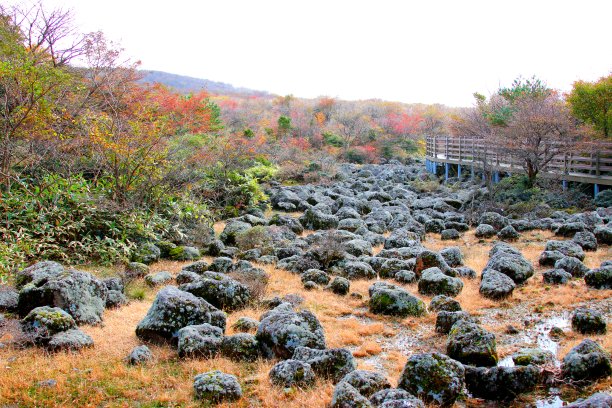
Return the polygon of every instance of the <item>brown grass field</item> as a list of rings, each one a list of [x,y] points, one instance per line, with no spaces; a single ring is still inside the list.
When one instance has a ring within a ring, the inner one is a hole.
[[[36,348],[20,348],[13,344],[11,330],[0,332],[0,339],[5,345],[0,351],[0,406],[73,407],[184,407],[203,406],[193,399],[193,378],[196,374],[214,369],[238,375],[245,396],[240,401],[223,407],[325,407],[331,399],[333,384],[319,380],[315,387],[304,390],[287,390],[271,386],[268,380],[268,373],[274,362],[264,360],[253,363],[236,363],[224,358],[204,359],[179,359],[175,350],[169,346],[150,346],[157,359],[154,363],[141,367],[128,367],[123,360],[132,348],[140,344],[135,335],[135,327],[148,310],[157,290],[147,288],[144,300],[134,301],[121,309],[105,311],[103,326],[82,328],[94,338],[95,347],[77,354],[67,353],[48,354]],[[384,370],[392,384],[396,383],[408,355],[420,351],[444,351],[445,338],[434,333],[435,314],[419,318],[395,319],[370,314],[367,308],[367,290],[372,281],[353,281],[351,291],[363,295],[362,300],[352,296],[340,297],[324,290],[305,291],[297,275],[273,267],[265,266],[271,277],[266,296],[299,293],[304,299],[303,306],[314,312],[324,326],[328,347],[348,347],[358,360],[359,368]],[[510,315],[519,325],[523,316],[512,312],[521,308],[542,316],[568,309],[581,301],[606,299],[612,296],[612,290],[589,290],[580,279],[563,286],[544,286],[540,275],[543,269],[538,267],[535,277],[516,290],[512,298],[502,302],[496,302],[482,298],[478,293],[479,279],[464,280],[465,286],[458,298],[464,310],[478,316],[500,316],[498,324],[485,323],[485,327],[502,337]],[[440,241],[438,235],[429,235],[424,244],[428,248],[438,250],[448,246],[460,246],[465,256],[465,264],[480,272],[488,260],[488,251],[492,245],[491,240],[478,241],[471,231],[457,241]],[[521,240],[515,244],[535,266],[547,239],[553,237],[549,232],[535,231],[522,234]],[[590,267],[597,267],[603,260],[612,259],[610,247],[587,253],[585,263]],[[263,310],[248,308],[228,314],[228,334],[232,333],[231,325],[239,316],[259,317]],[[560,345],[560,357],[585,337],[569,332]],[[185,263],[164,261],[151,266],[153,271],[166,270],[176,274]],[[419,340],[417,346],[401,349],[394,347],[394,340],[398,335]],[[612,352],[612,335],[590,336]],[[588,389],[573,391],[582,392],[612,388],[612,380],[606,380]],[[37,383],[54,378],[58,384],[53,387],[42,387]],[[417,293],[416,284],[404,285],[412,293]],[[483,406],[479,401],[469,400],[466,406]],[[501,356],[513,350],[499,346]],[[524,406],[527,400],[518,400],[515,406]],[[421,296],[427,303],[431,298]]]

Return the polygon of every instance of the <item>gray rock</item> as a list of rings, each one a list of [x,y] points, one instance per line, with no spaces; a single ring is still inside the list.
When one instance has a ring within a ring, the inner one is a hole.
[[[18,300],[19,296],[17,291],[7,286],[0,286],[0,312],[17,312]]]
[[[207,323],[223,328],[225,327],[225,317],[213,306],[204,300],[189,293],[172,286],[168,286],[160,290],[143,320],[137,325],[136,334],[142,340],[160,343],[160,342],[177,341],[178,337],[178,331],[182,328],[191,325],[196,325]]]
[[[74,328],[54,334],[47,344],[47,348],[51,351],[78,351],[84,348],[93,347],[94,343],[91,337],[77,328]]]
[[[566,408],[612,408],[612,395],[604,392],[598,392],[585,399],[580,399],[566,406]]]
[[[182,270],[177,274],[176,279],[176,283],[180,285],[191,283],[197,281],[200,277],[200,275],[194,272],[189,271],[185,270]]]
[[[434,267],[422,271],[422,275],[418,282],[418,289],[419,293],[427,295],[438,295],[457,296],[463,288],[463,283],[461,279],[448,276],[443,273],[439,268]]]
[[[48,279],[55,279],[64,272],[64,267],[59,263],[51,261],[43,261],[34,264],[20,271],[16,275],[15,280],[17,289],[21,288],[25,285],[37,281],[42,281]]]
[[[146,284],[150,286],[157,286],[165,284],[172,280],[172,276],[169,272],[165,271],[161,271],[159,272],[146,275],[144,279]]]
[[[459,231],[457,229],[451,228],[449,229],[445,229],[441,231],[441,240],[454,240],[459,239],[461,235]]]
[[[372,279],[376,277],[376,273],[368,263],[357,261],[348,261],[341,268],[341,272],[343,276],[350,280],[367,279]]]
[[[251,229],[253,225],[242,221],[234,220],[228,222],[221,233],[219,239],[226,245],[232,246],[236,244],[236,239],[238,235],[247,231]]]
[[[553,270],[548,270],[542,273],[543,278],[543,282],[549,284],[565,284],[571,280],[572,276],[570,273],[562,269],[551,269]]]
[[[205,300],[214,306],[223,310],[231,311],[243,308],[252,300],[252,295],[251,290],[247,286],[224,274],[213,272],[204,272],[199,279],[193,282],[181,285],[179,289],[190,293]]]
[[[193,272],[197,274],[201,274],[206,271],[207,271],[210,266],[208,262],[201,260],[200,260],[185,266],[181,268],[183,269],[181,270],[186,271]],[[230,266],[231,264],[231,259],[230,261]]]
[[[333,229],[337,227],[339,222],[338,217],[330,214],[326,214],[313,208],[309,208],[305,211],[304,215],[299,218],[300,223],[307,229],[314,230],[322,230]]]
[[[448,356],[465,364],[472,364],[478,366],[491,366],[496,364],[498,359],[496,345],[495,335],[487,331],[475,323],[464,320],[460,320],[454,324],[448,336],[447,347],[447,352]]]
[[[470,278],[475,278],[477,274],[476,273],[473,269],[465,266],[461,266],[459,267],[453,268],[457,276],[461,277]]]
[[[325,339],[323,329],[316,316],[307,310],[302,310],[298,312],[294,311],[289,304],[281,304],[281,305],[263,315],[256,334],[257,339],[260,343],[265,355],[274,356],[281,358],[290,358],[298,347],[303,346],[318,349],[325,349]]]
[[[598,311],[584,307],[580,307],[575,309],[572,315],[571,323],[573,330],[574,330],[582,334],[605,334],[607,327],[604,316]]]
[[[341,381],[336,386],[332,395],[332,400],[329,408],[373,408],[373,406],[367,398],[360,394],[356,388],[346,382]]]
[[[404,317],[409,316],[420,316],[426,313],[426,308],[425,303],[402,288],[389,284],[382,286],[374,284],[370,288],[370,295],[369,308],[371,313]]]
[[[230,336],[226,336],[222,339],[221,346],[221,354],[226,357],[236,361],[247,361],[251,362],[256,360],[261,355],[259,343],[254,335],[246,333],[240,333]]]
[[[256,331],[259,324],[257,320],[247,317],[239,317],[236,321],[232,326],[233,329],[238,332],[249,332]]]
[[[151,243],[146,243],[138,247],[138,248],[132,256],[132,261],[139,262],[145,264],[150,264],[159,260],[161,255],[161,251],[155,244]]]
[[[564,254],[559,251],[555,250],[555,251],[543,251],[539,258],[539,264],[542,266],[554,266],[556,262],[566,257]]]
[[[129,302],[126,296],[121,292],[114,290],[108,290],[107,294],[105,306],[107,308],[117,308],[121,306],[127,305]]]
[[[178,332],[178,351],[179,357],[211,357],[216,355],[219,351],[221,346],[221,342],[223,338],[223,331],[221,328],[206,323],[198,325],[192,325],[181,328]]]
[[[403,389],[395,388],[387,388],[389,389],[384,389],[373,394],[370,398],[370,402],[374,407],[397,408],[425,408],[425,405],[418,399]]]
[[[378,391],[392,387],[384,375],[376,372],[364,370],[354,370],[341,379],[339,384],[344,383],[348,384],[354,388],[361,395],[368,398]]]
[[[589,383],[599,379],[609,377],[612,373],[612,365],[610,355],[597,343],[589,339],[585,339],[578,345],[571,349],[569,353],[563,359],[561,368],[563,377],[567,380],[579,383]]]
[[[225,273],[229,272],[229,271],[233,265],[233,262],[231,258],[222,256],[214,259],[210,265],[209,264],[208,270],[215,272]]]
[[[596,251],[598,247],[597,239],[595,235],[589,231],[584,231],[578,232],[573,237],[572,241],[578,244],[583,250],[588,251]]]
[[[416,275],[413,271],[405,270],[401,270],[395,273],[394,279],[400,283],[409,284],[407,283],[412,283],[416,282]]]
[[[562,253],[566,256],[574,257],[580,259],[578,260],[583,261],[585,257],[585,254],[583,250],[579,245],[572,241],[556,241],[552,240],[547,242],[545,247],[545,251],[558,251]]]
[[[476,323],[476,320],[468,313],[464,311],[441,311],[437,314],[436,321],[436,327],[435,325],[436,332],[444,334],[448,334],[454,324],[460,320],[467,320],[465,321]]]
[[[21,327],[28,338],[37,345],[46,345],[55,334],[67,331],[76,328],[76,323],[73,317],[65,311],[56,307],[43,306],[32,309],[28,314],[21,322]]]
[[[194,380],[194,388],[195,398],[206,401],[210,403],[233,402],[239,400],[242,396],[242,390],[236,377],[232,375],[223,373],[217,370],[197,375]]]
[[[396,273],[403,270],[411,271],[414,267],[414,262],[412,262],[400,259],[393,258],[385,261],[380,267],[378,271],[380,278],[388,278],[395,277]]]
[[[452,405],[461,394],[464,386],[465,372],[464,368],[462,364],[440,353],[424,353],[412,355],[408,360],[400,376],[398,387],[406,390],[427,402],[431,402],[445,406]]]
[[[367,241],[360,239],[355,239],[349,241],[345,243],[345,250],[350,254],[355,256],[359,256],[363,255],[372,256],[373,252],[372,245]]]
[[[501,401],[514,399],[518,395],[534,391],[540,381],[540,371],[538,367],[534,366],[521,366],[509,367],[501,366],[489,368],[467,366],[465,369],[465,379],[467,388],[474,396],[490,400],[496,400]]]
[[[448,247],[441,250],[440,254],[451,268],[457,267],[463,265],[463,256],[459,247],[453,246],[455,247]]]
[[[556,269],[561,269],[571,274],[572,277],[582,277],[590,270],[579,259],[572,257],[565,257],[555,262],[554,267]]]
[[[587,231],[587,225],[582,222],[567,222],[560,225],[555,232],[556,235],[567,237],[571,237],[578,232]]]
[[[479,290],[481,295],[487,298],[498,300],[499,299],[505,299],[511,295],[516,286],[513,280],[505,274],[489,269],[483,273],[480,288]]]
[[[594,233],[595,236],[599,245],[611,245],[612,243],[612,227],[611,227],[607,225],[605,226],[599,226],[595,228]]]
[[[138,262],[131,262],[126,265],[124,273],[128,279],[134,279],[143,277],[149,273],[149,268],[146,264]]]
[[[310,269],[300,275],[302,283],[305,283],[309,281],[313,282],[320,285],[327,285],[330,281],[330,276],[326,273],[320,270],[316,269]]]
[[[197,248],[189,246],[178,246],[170,251],[169,254],[170,259],[178,261],[185,261],[196,260],[201,257],[201,253]]]
[[[497,231],[501,230],[501,229],[510,224],[507,218],[497,213],[491,212],[485,212],[480,216],[478,224],[484,224],[491,225]]]
[[[441,311],[460,311],[462,310],[459,302],[452,298],[444,295],[438,295],[433,297],[427,310],[434,312]]]
[[[305,362],[297,360],[289,359],[280,362],[273,366],[269,374],[271,383],[277,386],[288,388],[296,386],[299,387],[308,387],[313,385],[315,381],[315,374],[310,365]]]
[[[502,253],[498,253],[492,256],[485,267],[485,270],[491,269],[502,273],[508,276],[517,284],[523,283],[534,274],[534,269],[530,262],[522,256],[519,256],[504,252]]]
[[[440,269],[443,273],[447,273],[450,271],[450,267],[444,259],[439,253],[427,250],[423,250],[425,251],[420,252],[416,258],[416,262],[415,266],[414,271],[419,278],[423,270],[430,268],[435,267]]]
[[[508,225],[500,230],[497,234],[498,238],[504,241],[513,241],[517,240],[520,236],[520,235],[512,225]]]
[[[112,278],[107,278],[102,281],[106,287],[108,291],[117,291],[123,293],[124,291],[124,284],[121,278],[119,277],[110,277]]]
[[[19,315],[24,316],[37,306],[49,306],[61,308],[72,315],[77,323],[96,324],[102,322],[102,315],[106,305],[107,289],[104,283],[89,273],[73,270],[69,270],[50,276],[34,279],[22,287],[19,293],[18,306]]]
[[[516,352],[511,355],[512,359],[515,365],[520,366],[526,366],[530,365],[539,366],[547,366],[554,367],[555,361],[555,355],[551,351],[540,349],[534,348],[536,349],[523,349]]]
[[[126,362],[130,365],[137,365],[146,364],[154,360],[154,356],[150,349],[145,345],[141,345],[134,348],[126,358]]]
[[[356,362],[352,354],[349,350],[340,348],[320,350],[307,347],[296,347],[292,359],[302,361],[308,363],[312,368],[316,375],[331,380],[336,383],[349,373],[356,369]]]
[[[349,293],[350,289],[350,282],[348,279],[341,277],[335,277],[329,285],[329,289],[334,293],[338,295],[342,295],[343,296]]]
[[[475,230],[475,236],[478,238],[490,238],[496,235],[496,229],[492,226],[488,224],[479,224]]]
[[[587,286],[598,289],[612,289],[612,265],[603,265],[599,268],[593,269],[585,273],[584,279]]]

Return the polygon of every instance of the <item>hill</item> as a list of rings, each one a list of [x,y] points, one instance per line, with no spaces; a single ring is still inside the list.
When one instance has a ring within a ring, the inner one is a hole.
[[[234,87],[233,85],[221,82],[169,73],[160,71],[144,71],[145,75],[141,82],[150,83],[160,83],[183,93],[198,91],[203,89],[211,93],[218,94],[254,95],[259,96],[271,95],[267,92],[240,87]]]

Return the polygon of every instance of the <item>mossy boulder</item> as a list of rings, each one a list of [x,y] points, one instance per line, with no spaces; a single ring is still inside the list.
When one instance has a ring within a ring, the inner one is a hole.
[[[500,272],[490,269],[483,272],[483,273],[479,291],[482,296],[495,300],[504,299],[510,296],[516,287],[516,285],[510,277]]]
[[[596,310],[583,307],[576,308],[572,315],[571,321],[572,329],[582,334],[605,334],[607,330],[606,320],[602,314]]]
[[[222,310],[231,311],[243,308],[252,300],[252,294],[249,287],[230,277],[224,274],[212,272],[205,272],[196,280],[190,283],[180,285],[179,289],[191,293],[196,296],[202,298],[214,306]]]
[[[422,250],[416,258],[416,263],[414,269],[415,274],[416,272],[417,278],[421,276],[422,271],[435,267],[440,269],[444,273],[450,272],[450,267],[444,259],[439,253],[433,251],[427,250]]]
[[[217,355],[220,349],[223,336],[223,331],[221,328],[206,323],[198,325],[191,325],[181,328],[178,332],[178,351],[179,357],[211,357]]]
[[[188,246],[177,246],[169,251],[169,258],[176,261],[185,261],[196,260],[200,258],[201,256],[200,252],[197,248]]]
[[[452,405],[461,394],[464,386],[465,372],[463,365],[459,362],[452,359],[447,356],[440,353],[424,353],[412,355],[408,360],[400,376],[398,387],[404,389],[427,402],[435,403],[441,405],[447,406]]]
[[[521,255],[519,256],[504,252],[493,255],[490,259],[484,269],[491,269],[502,273],[508,276],[517,284],[523,283],[534,274],[534,269],[530,262]]]
[[[488,368],[467,366],[465,368],[465,378],[468,391],[474,396],[488,400],[503,401],[507,401],[512,400],[521,394],[528,393],[534,391],[540,382],[541,377],[539,368],[532,365],[522,366],[509,367],[501,366]]]
[[[236,320],[232,326],[233,329],[238,332],[245,332],[243,333],[249,332],[256,331],[259,324],[257,320],[247,317],[241,317]]]
[[[570,351],[563,359],[561,368],[563,377],[569,381],[580,383],[590,383],[599,379],[609,377],[612,373],[612,362],[610,356],[601,346],[591,339],[585,339],[578,345],[570,350]]]
[[[141,263],[146,264],[150,264],[159,260],[161,256],[161,251],[155,244],[151,243],[144,243],[137,248],[132,255],[132,261]]]
[[[329,275],[323,271],[316,269],[309,269],[300,275],[302,283],[311,282],[321,285],[327,285],[331,279]]]
[[[242,390],[237,378],[233,375],[223,373],[220,371],[216,370],[197,375],[194,380],[194,390],[195,398],[213,404],[227,402],[229,403],[237,401],[242,397]]]
[[[340,383],[346,383],[353,387],[361,395],[368,398],[373,394],[383,389],[392,388],[389,382],[383,374],[377,372],[365,370],[354,370],[341,379]]]
[[[89,348],[94,346],[94,341],[89,335],[83,332],[78,327],[57,333],[51,337],[46,346],[49,351],[78,351],[85,348]]]
[[[576,243],[572,241],[565,241],[551,240],[546,242],[545,251],[558,251],[567,256],[578,258],[582,262],[585,258],[585,254],[583,249]]]
[[[357,366],[355,359],[349,350],[342,348],[327,349],[323,350],[306,347],[297,347],[291,359],[302,361],[308,363],[312,368],[316,375],[331,380],[335,383],[342,379],[345,375],[355,370]]]
[[[419,293],[427,295],[438,295],[457,296],[463,288],[463,283],[460,278],[451,277],[443,273],[439,268],[433,267],[423,271],[421,277],[418,282],[418,289]]]
[[[587,286],[597,289],[612,289],[612,265],[603,265],[599,268],[593,269],[585,273],[584,279]]]
[[[461,311],[462,309],[460,303],[456,300],[452,298],[445,295],[438,295],[433,297],[428,308],[429,312],[448,311]]]
[[[539,366],[554,366],[555,362],[555,355],[551,351],[535,348],[529,349],[523,349],[516,352],[511,355],[512,359],[515,365],[520,366],[526,366],[530,365]]]
[[[460,320],[453,325],[449,333],[447,341],[447,352],[448,356],[464,364],[470,364],[478,366],[492,366],[497,364],[498,359],[495,335],[487,331],[477,324],[464,320]]]
[[[226,357],[235,361],[249,361],[251,362],[257,360],[261,355],[259,343],[253,334],[243,333],[239,333],[234,335],[223,337],[221,344],[221,354]]]
[[[315,381],[315,374],[310,365],[305,362],[297,360],[289,359],[280,362],[273,366],[269,374],[270,381],[274,385],[287,388],[296,387],[300,387],[302,388],[312,386]]]
[[[348,294],[350,290],[350,282],[348,279],[341,277],[335,277],[331,282],[329,285],[329,289],[335,294],[343,296]]]
[[[31,310],[21,322],[21,326],[25,334],[34,344],[41,345],[46,345],[55,334],[76,328],[76,323],[73,317],[65,311],[57,307],[41,306]]]
[[[490,238],[496,235],[497,231],[496,230],[492,225],[486,224],[479,224],[475,230],[475,236],[478,238]]]
[[[172,275],[167,271],[161,271],[156,273],[147,274],[144,279],[146,284],[150,286],[157,286],[165,284],[169,282],[173,279]]]
[[[407,291],[399,287],[389,284],[385,287],[371,285],[370,289],[373,289],[370,295],[369,308],[372,313],[386,315],[403,317],[410,316],[420,316],[426,314],[426,306],[424,302],[411,294]]]

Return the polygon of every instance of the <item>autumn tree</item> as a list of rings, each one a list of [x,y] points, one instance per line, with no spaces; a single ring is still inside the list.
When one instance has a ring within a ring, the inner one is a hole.
[[[593,82],[580,81],[573,83],[573,88],[567,98],[573,114],[583,122],[593,126],[603,137],[608,138],[612,137],[612,74]]]

